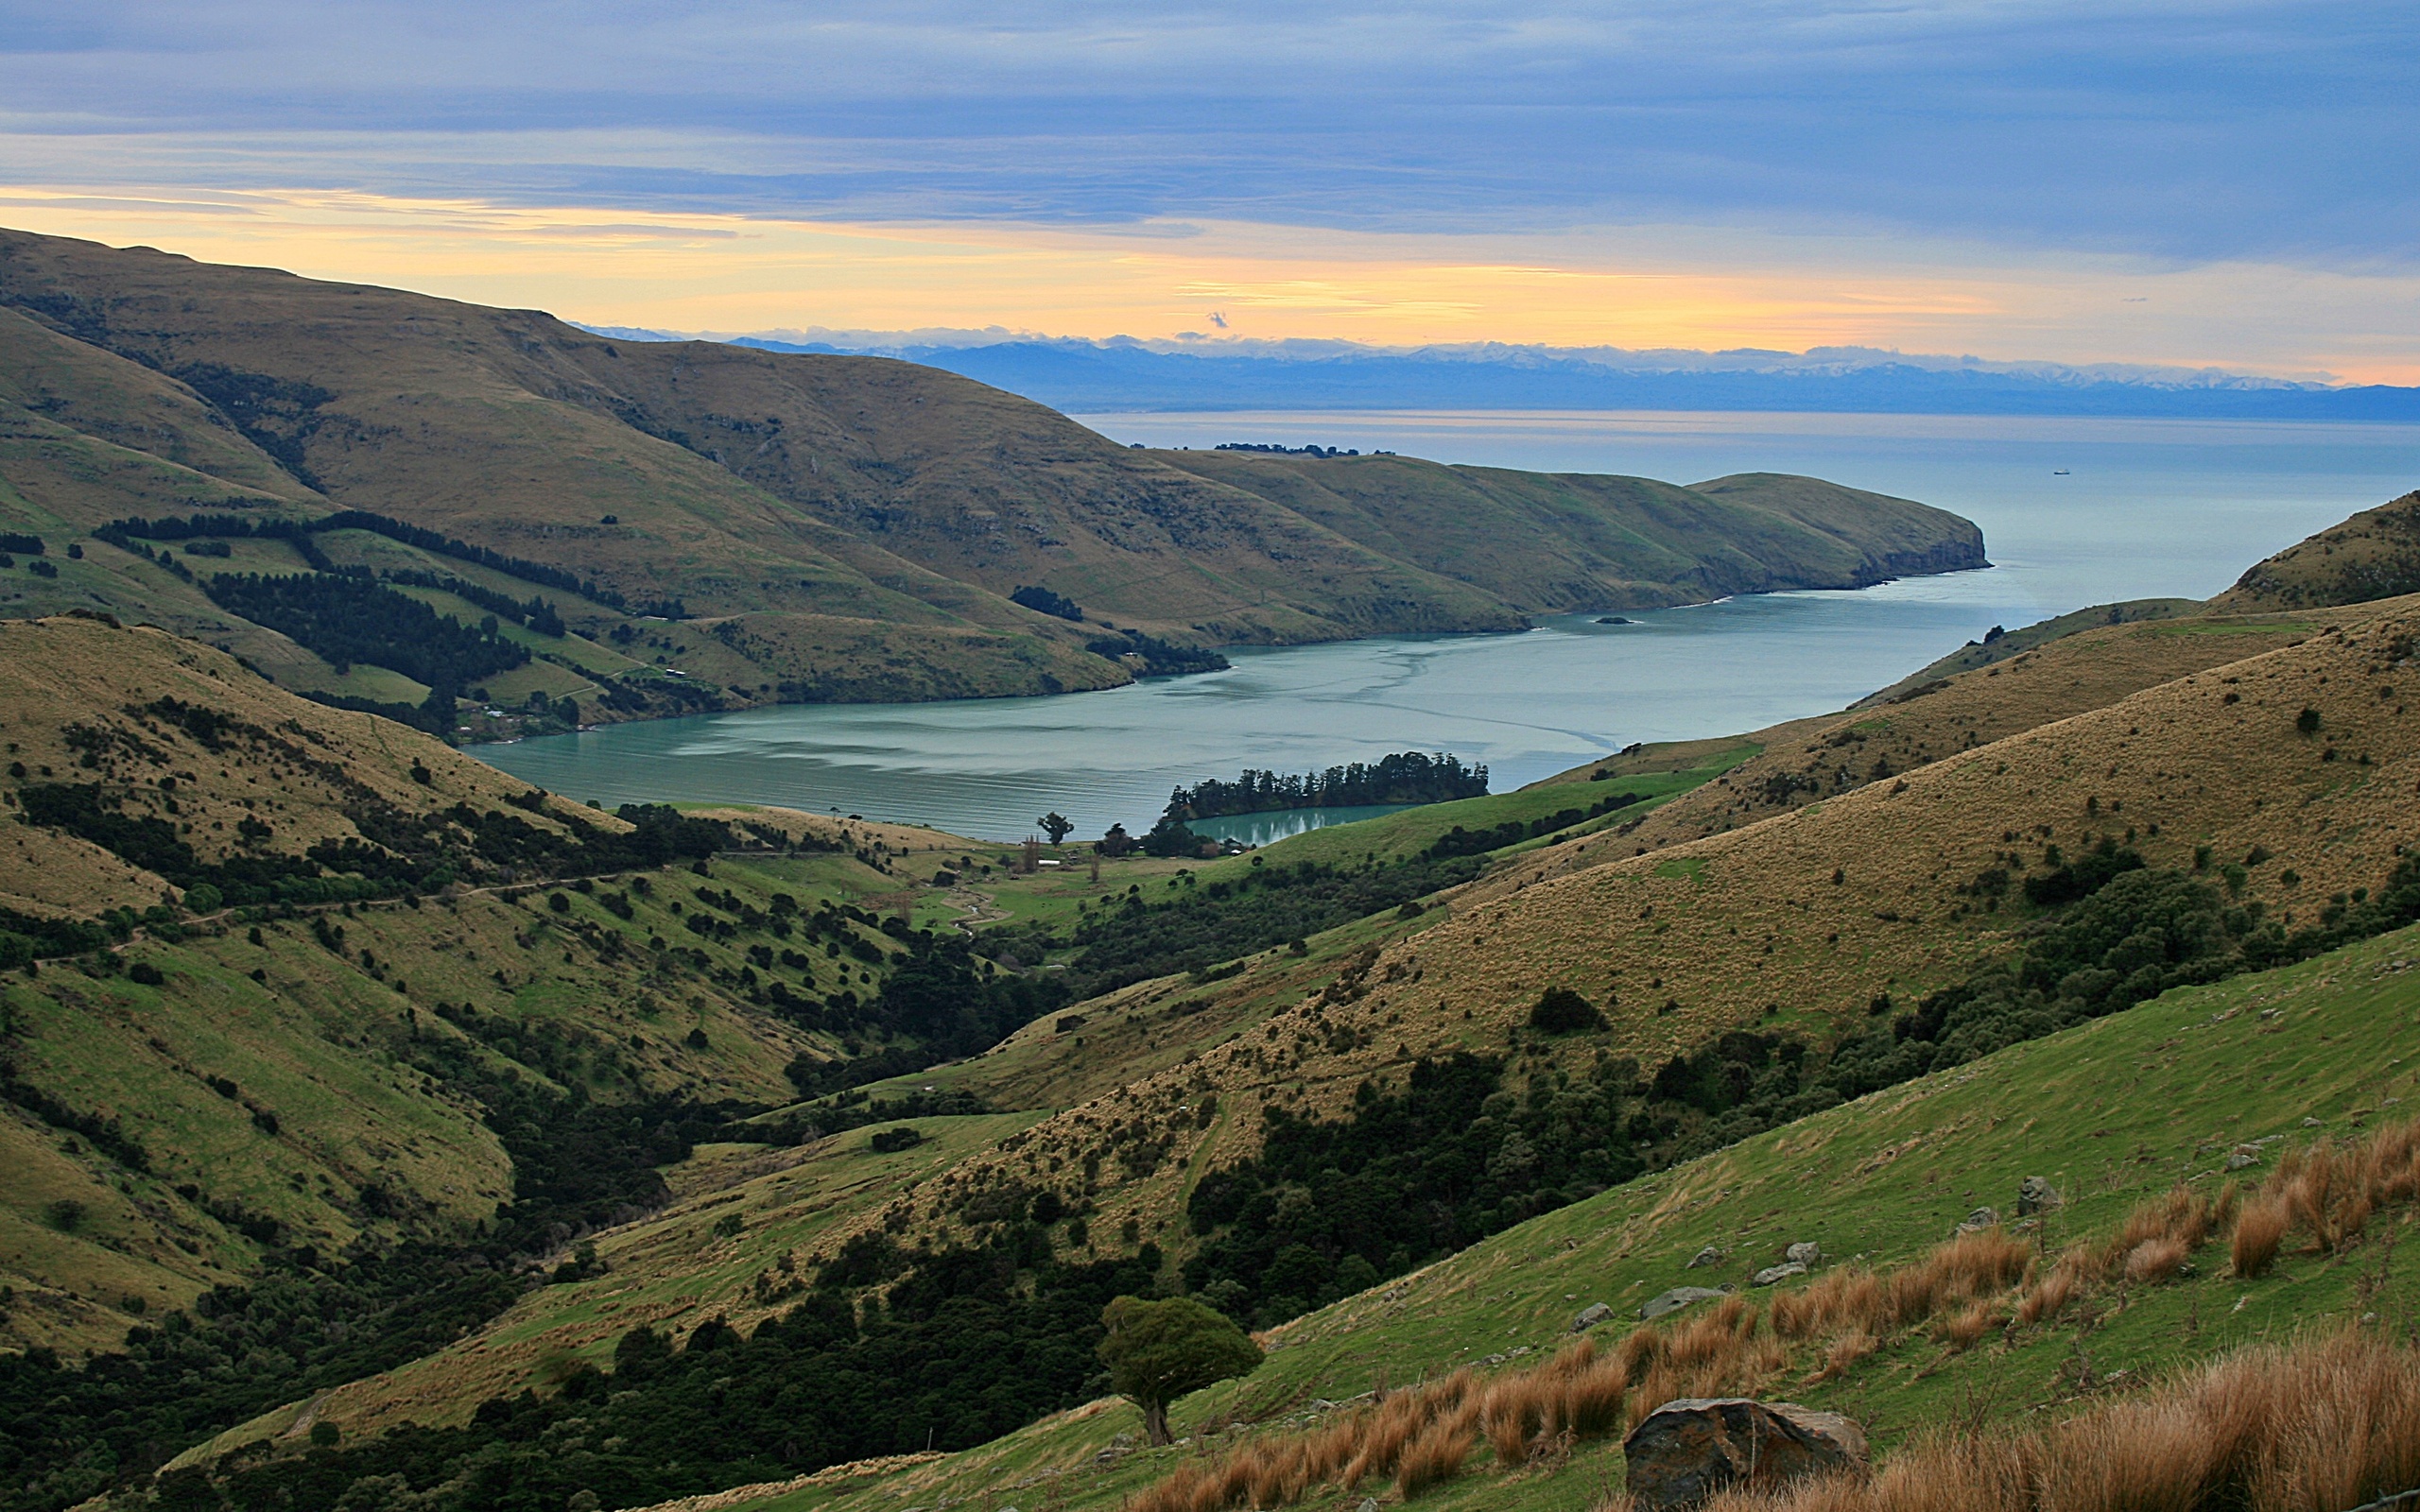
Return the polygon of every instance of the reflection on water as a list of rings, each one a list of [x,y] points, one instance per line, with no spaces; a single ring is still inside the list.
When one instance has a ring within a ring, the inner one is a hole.
[[[1190,821],[1188,828],[1202,837],[1223,841],[1232,839],[1255,848],[1310,831],[1401,812],[1413,805],[1340,805],[1328,807],[1274,811]]]
[[[2407,490],[2420,474],[2420,427],[1845,416],[1132,416],[1092,421],[1116,439],[1204,445],[1222,439],[1311,440],[1499,464],[1693,478],[1760,469],[1810,472],[1944,506],[1981,524],[1995,569],[1889,584],[1858,593],[1794,593],[1632,614],[1626,627],[1564,615],[1519,635],[1395,637],[1303,648],[1235,650],[1230,671],[1057,697],[891,706],[797,706],[656,722],[475,749],[495,765],[579,800],[744,800],[921,823],[985,837],[1018,838],[1053,809],[1076,820],[1080,840],[1120,821],[1138,834],[1157,818],[1173,788],[1255,768],[1300,772],[1405,750],[1448,751],[1487,765],[1500,793],[1632,743],[1733,733],[1841,707],[1983,633],[2113,598],[2215,593],[2249,564],[2322,526]]]

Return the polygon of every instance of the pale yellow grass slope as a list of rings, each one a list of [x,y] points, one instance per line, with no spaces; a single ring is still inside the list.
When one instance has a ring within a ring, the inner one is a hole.
[[[1721,778],[1654,811],[1634,831],[1592,843],[1583,853],[1593,860],[1614,853],[1623,843],[1651,850],[1757,821],[2022,731],[2093,710],[2188,674],[2290,644],[2316,629],[2316,623],[2266,616],[2112,626],[2079,632],[1996,665],[1933,682],[1885,706],[1783,725],[1750,736],[1765,747],[1761,754]]]
[[[368,799],[420,814],[463,802],[488,810],[529,787],[418,731],[375,716],[330,709],[280,690],[219,651],[147,627],[115,627],[98,619],[61,617],[34,621],[0,621],[0,738],[26,776],[7,779],[0,802],[17,808],[16,788],[40,782],[99,783],[135,815],[170,819],[205,863],[218,861],[240,849],[239,822],[252,816],[271,827],[267,850],[295,854],[320,840],[358,834],[344,809]],[[31,913],[89,913],[98,906],[148,906],[173,892],[164,881],[80,840],[50,831],[12,827],[0,901]],[[200,705],[269,732],[275,746],[235,739],[215,751],[159,716],[130,711],[164,698]],[[626,828],[618,819],[556,799],[527,818],[543,826]],[[110,742],[104,755],[69,745],[70,731],[89,732]],[[424,785],[410,776],[415,762],[431,775]]]
[[[1650,1067],[1726,1029],[1760,1025],[1824,1037],[1887,993],[1903,1005],[2014,948],[2013,913],[1988,912],[1959,889],[1994,866],[2040,870],[2048,844],[2074,857],[2104,837],[2136,846],[2152,866],[2190,868],[2205,844],[2214,868],[2265,851],[2245,889],[2290,923],[2310,923],[2332,896],[2382,882],[2402,847],[2420,840],[2420,716],[2408,713],[2420,602],[2405,599],[2294,644],[2179,679],[1765,821],[1534,883],[1521,877],[1425,931],[1368,952],[1324,990],[1246,1033],[1060,1114],[894,1202],[882,1219],[927,1238],[961,1234],[964,1199],[1007,1181],[1055,1189],[1097,1203],[1096,1237],[1133,1217],[1142,1235],[1181,1246],[1183,1196],[1200,1170],[1255,1149],[1265,1108],[1336,1111],[1362,1080],[1399,1077],[1411,1059],[1464,1047],[1501,1053],[1544,988],[1567,986],[1606,1010],[1613,1034],[1530,1049],[1531,1056],[1590,1055],[1601,1044]],[[2317,734],[2296,730],[2306,706],[2321,711]]]
[[[2420,491],[2414,491],[2323,530],[2249,569],[2236,585],[2211,601],[2212,608],[2223,611],[2290,610],[2357,603],[2420,591]]]

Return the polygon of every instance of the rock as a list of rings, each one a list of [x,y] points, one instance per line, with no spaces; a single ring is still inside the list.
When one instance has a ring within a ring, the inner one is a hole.
[[[1959,1236],[1976,1233],[1999,1226],[2001,1219],[1997,1210],[1989,1206],[1982,1206],[1974,1210],[1955,1227],[1954,1233]]]
[[[1661,1406],[1635,1428],[1624,1442],[1628,1488],[1639,1512],[1672,1512],[1700,1505],[1720,1489],[1736,1486],[1766,1493],[1805,1476],[1843,1469],[1861,1470],[1868,1465],[1868,1448],[1860,1428],[1843,1417],[1786,1402],[1763,1403],[1746,1398],[1676,1400]]]
[[[2308,1128],[2325,1127],[2323,1121],[2315,1117],[2307,1116],[2302,1123],[2302,1126]]]
[[[1752,1279],[1752,1284],[1759,1287],[1771,1285],[1787,1279],[1806,1274],[1808,1268],[1804,1263],[1790,1262],[1758,1271]]]
[[[1793,1243],[1788,1246],[1785,1253],[1785,1262],[1811,1267],[1821,1263],[1822,1253],[1819,1244],[1811,1242]]]
[[[2020,1216],[2027,1216],[2055,1209],[2061,1205],[2063,1200],[2059,1193],[2046,1178],[2036,1176],[2029,1176],[2019,1183],[2016,1211]]]
[[[1655,1297],[1640,1307],[1638,1314],[1642,1320],[1651,1320],[1698,1302],[1721,1297],[1725,1293],[1712,1288],[1685,1286],[1670,1289]]]
[[[1357,1508],[1357,1512],[1379,1512],[1379,1504],[1374,1497],[1363,1499]]]
[[[1717,1264],[1727,1258],[1727,1252],[1710,1244],[1702,1248],[1686,1264],[1684,1268],[1697,1268]]]
[[[1598,1301],[1583,1309],[1575,1316],[1570,1331],[1575,1333],[1582,1332],[1613,1316],[1613,1311],[1609,1305]]]
[[[2256,1146],[2246,1144],[2238,1146],[2228,1155],[2224,1166],[2229,1172],[2241,1170],[2258,1164],[2262,1159],[2260,1150]]]

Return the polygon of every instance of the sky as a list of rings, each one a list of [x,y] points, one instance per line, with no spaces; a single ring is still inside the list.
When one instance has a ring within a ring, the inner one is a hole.
[[[2056,361],[2170,363],[2360,381],[2420,383],[2420,6],[2307,0],[1671,0],[1662,3],[1100,5],[1080,0],[582,4],[0,1],[0,225],[404,286],[596,322],[679,330],[988,327],[1062,335],[1785,348],[1849,344]]]

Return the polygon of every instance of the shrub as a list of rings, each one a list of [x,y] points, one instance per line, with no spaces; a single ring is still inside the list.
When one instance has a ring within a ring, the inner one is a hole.
[[[1601,1013],[1585,998],[1571,989],[1559,987],[1546,989],[1532,1008],[1528,1020],[1531,1027],[1548,1035],[1572,1034],[1604,1027],[1605,1021]]]

